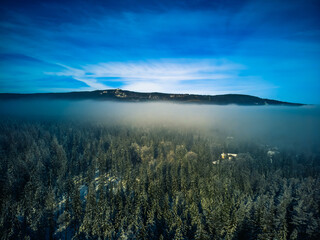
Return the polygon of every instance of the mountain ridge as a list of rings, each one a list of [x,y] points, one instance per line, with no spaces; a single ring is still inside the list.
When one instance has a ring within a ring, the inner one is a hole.
[[[190,103],[201,104],[224,105],[228,105],[232,104],[239,105],[272,105],[295,106],[302,106],[306,104],[287,102],[258,97],[249,95],[241,94],[206,95],[188,94],[165,93],[157,92],[149,92],[149,93],[124,90],[118,88],[116,89],[72,92],[54,93],[30,93],[26,94],[20,93],[0,93],[0,100],[29,99],[43,99],[88,100],[101,100],[135,102],[167,102]]]

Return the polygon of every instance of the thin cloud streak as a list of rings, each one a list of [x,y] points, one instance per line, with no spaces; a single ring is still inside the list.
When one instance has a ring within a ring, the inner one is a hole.
[[[84,66],[80,69],[62,65],[66,70],[59,72],[48,72],[45,74],[52,75],[69,77],[85,83],[92,88],[97,89],[107,89],[110,82],[118,82],[122,88],[129,90],[145,92],[156,91],[161,92],[184,93],[216,94],[229,93],[246,93],[247,90],[271,89],[275,86],[264,83],[260,77],[250,76],[241,76],[241,71],[246,69],[244,65],[229,62],[225,60],[190,60],[186,59],[176,60],[168,59],[166,60],[158,60],[142,62],[130,62],[126,63],[120,62],[102,63]]]
[[[86,86],[90,89],[121,88],[136,89],[154,91],[154,90],[174,92],[184,91],[210,93],[217,90],[257,95],[287,101],[313,103],[319,103],[319,62],[320,44],[319,5],[317,0],[280,1],[275,0],[221,1],[173,1],[165,0],[157,5],[153,0],[127,4],[114,1],[99,2],[93,1],[62,2],[54,1],[42,3],[32,0],[19,3],[6,3],[1,7],[0,28],[1,35],[0,54],[12,55],[12,60],[2,59],[1,65],[0,90],[8,92],[23,92],[27,86],[35,91],[49,91],[60,88],[62,90],[79,86],[79,90]],[[46,63],[60,63],[73,69],[62,70],[50,65],[29,61],[28,67],[19,56],[28,56]],[[225,59],[220,64],[211,59]],[[60,81],[65,75],[71,81]],[[46,79],[41,82],[36,79]]]
[[[84,71],[92,77],[94,78],[107,77],[119,77],[124,79],[136,81],[154,80],[169,81],[181,81],[205,79],[223,79],[232,77],[234,72],[245,67],[239,65],[216,61],[194,60],[192,62],[184,61],[178,61],[172,62],[172,60],[164,60],[162,61],[154,61],[131,63],[103,63],[96,65],[91,65],[84,67]]]

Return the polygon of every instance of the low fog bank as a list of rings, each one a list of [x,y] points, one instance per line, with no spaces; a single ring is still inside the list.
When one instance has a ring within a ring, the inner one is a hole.
[[[0,101],[0,115],[1,119],[16,117],[36,120],[47,119],[72,120],[102,122],[106,124],[127,124],[141,126],[158,125],[172,127],[183,127],[201,130],[208,134],[218,131],[223,134],[244,140],[252,140],[275,146],[287,146],[302,149],[307,146],[319,152],[320,140],[320,106],[314,106],[293,107],[273,106],[236,106],[232,105],[226,106],[186,104],[160,103],[125,103],[105,101],[60,101],[55,100],[43,101]]]

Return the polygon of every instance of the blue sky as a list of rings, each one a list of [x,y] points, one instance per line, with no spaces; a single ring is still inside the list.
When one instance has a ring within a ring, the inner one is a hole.
[[[221,94],[232,93],[247,94],[287,101],[309,103],[320,103],[320,3],[316,0],[297,0],[283,1],[273,0],[238,1],[234,0],[204,1],[199,0],[187,1],[164,0],[160,1],[89,1],[12,1],[3,0],[0,9],[0,92],[58,92],[118,88],[144,92],[157,91],[175,93]]]

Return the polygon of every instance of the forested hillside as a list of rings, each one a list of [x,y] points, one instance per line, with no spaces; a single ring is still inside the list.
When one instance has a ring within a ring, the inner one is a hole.
[[[110,125],[61,120],[40,120],[36,121],[7,119],[0,121],[0,207],[0,231],[1,239],[320,239],[320,155],[314,152],[297,152],[293,150],[285,150],[226,136],[218,131],[209,131],[205,134],[198,130],[191,130],[183,127],[175,129],[163,126],[144,126]],[[238,155],[230,160],[221,159],[222,152],[234,153]]]
[[[111,89],[107,90],[101,90],[77,92],[53,93],[20,94],[0,93],[0,100],[41,100],[45,99],[66,100],[97,100],[102,101],[109,100],[127,102],[157,102],[161,101],[170,102],[190,103],[203,104],[226,105],[230,104],[243,105],[272,105],[295,106],[303,106],[304,104],[284,102],[275,100],[259,98],[254,96],[239,94],[211,95],[178,94],[159,93],[155,92],[149,93],[128,91],[119,89]]]

